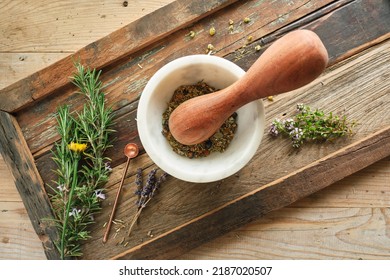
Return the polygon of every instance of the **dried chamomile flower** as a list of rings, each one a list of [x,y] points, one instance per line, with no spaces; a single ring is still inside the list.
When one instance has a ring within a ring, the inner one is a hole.
[[[194,31],[190,31],[188,34],[188,35],[192,40],[194,38],[196,34],[195,33]]]
[[[216,29],[213,27],[211,27],[209,31],[210,36],[214,36],[216,32]]]

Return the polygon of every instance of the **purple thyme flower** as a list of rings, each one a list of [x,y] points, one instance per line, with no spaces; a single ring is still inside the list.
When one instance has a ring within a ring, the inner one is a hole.
[[[291,131],[294,130],[295,126],[295,123],[293,119],[289,118],[284,121],[284,126],[287,131]]]
[[[294,140],[300,140],[303,135],[303,130],[300,128],[294,128],[290,133],[291,138]]]
[[[300,103],[298,104],[297,105],[297,110],[298,112],[307,113],[307,106],[303,105],[305,104]]]
[[[272,136],[277,137],[279,134],[279,132],[276,124],[274,123],[272,123],[270,127],[269,134]]]

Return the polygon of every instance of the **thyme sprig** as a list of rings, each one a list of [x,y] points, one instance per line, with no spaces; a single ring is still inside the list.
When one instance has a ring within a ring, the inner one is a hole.
[[[61,139],[55,145],[52,157],[56,165],[54,172],[57,176],[54,187],[50,186],[53,191],[50,197],[55,217],[54,222],[60,233],[60,239],[56,245],[62,259],[82,256],[80,242],[86,240],[91,236],[87,226],[94,222],[94,217],[100,210],[100,201],[105,198],[103,188],[108,179],[111,169],[109,164],[111,160],[103,155],[111,145],[109,137],[115,131],[112,129],[113,119],[112,109],[107,107],[105,103],[105,96],[102,90],[102,84],[99,80],[100,72],[88,69],[79,63],[75,63],[76,71],[71,79],[72,83],[78,87],[80,93],[85,96],[86,101],[81,111],[72,115],[68,104],[58,108],[57,129]]]
[[[349,121],[346,116],[337,116],[332,113],[326,114],[322,111],[318,109],[312,110],[309,106],[301,104],[297,104],[297,114],[292,118],[288,118],[284,120],[274,119],[270,127],[269,134],[275,137],[281,135],[290,138],[292,142],[292,146],[295,148],[299,148],[306,142],[319,142],[330,141],[343,136],[350,135],[353,133],[353,127],[357,124],[353,121]]]

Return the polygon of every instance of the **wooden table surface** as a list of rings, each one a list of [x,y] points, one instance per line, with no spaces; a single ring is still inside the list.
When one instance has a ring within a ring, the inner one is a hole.
[[[201,246],[180,257],[184,259],[390,259],[390,158],[386,158],[288,207],[275,211],[260,219]],[[28,2],[17,0],[2,0],[0,6],[0,89],[47,66],[140,17],[173,1],[171,0],[130,0],[125,8],[123,1],[86,0],[52,1],[45,0]],[[33,229],[12,177],[2,157],[0,155],[0,259],[45,259],[41,243]]]

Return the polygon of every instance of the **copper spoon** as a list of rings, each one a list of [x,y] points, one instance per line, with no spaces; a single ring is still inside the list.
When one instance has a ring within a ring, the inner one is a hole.
[[[125,176],[129,167],[130,159],[134,158],[138,155],[139,151],[138,145],[134,143],[130,143],[125,146],[124,151],[125,156],[126,154],[127,160],[126,165],[123,174],[116,196],[113,207],[105,233],[103,239],[103,243],[106,243],[107,241],[110,230],[117,206],[117,205],[119,198],[120,193],[124,182]]]
[[[328,62],[328,52],[320,39],[314,32],[307,30],[297,30],[289,33],[276,41],[261,55],[244,76],[230,86],[226,88],[216,92],[191,99],[183,103],[172,112],[169,121],[169,128],[174,138],[182,144],[191,145],[203,142],[212,136],[220,127],[224,121],[240,107],[254,100],[294,90],[307,84],[319,76],[325,68]]]

